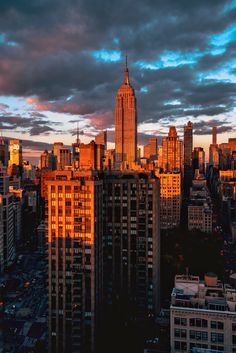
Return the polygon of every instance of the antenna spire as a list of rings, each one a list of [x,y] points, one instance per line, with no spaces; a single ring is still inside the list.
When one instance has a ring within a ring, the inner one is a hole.
[[[129,83],[129,78],[128,63],[128,56],[126,52],[125,59],[125,63],[124,78],[124,83],[128,85]]]
[[[79,136],[79,123],[77,120],[77,126],[76,137],[77,135],[76,142],[79,143],[80,143]]]

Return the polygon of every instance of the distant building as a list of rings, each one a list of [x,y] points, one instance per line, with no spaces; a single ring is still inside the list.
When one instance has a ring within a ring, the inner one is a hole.
[[[65,166],[71,166],[71,152],[70,148],[65,147],[62,142],[55,142],[53,148],[53,153],[56,158],[57,170],[63,170]]]
[[[9,161],[9,166],[15,165],[18,166],[18,167],[22,165],[22,141],[18,139],[12,139],[10,140],[9,149],[10,158]]]
[[[200,173],[204,174],[205,172],[205,152],[203,148],[201,147],[195,147],[193,151],[192,161],[193,165],[193,174],[197,168],[197,171],[198,169]]]
[[[162,149],[159,160],[159,165],[165,172],[174,171],[182,171],[183,169],[183,144],[181,140],[179,138],[177,134],[175,126],[171,126],[169,130],[168,137],[163,138],[162,143]]]
[[[202,175],[198,174],[197,178],[193,180],[193,184],[190,190],[190,193],[188,209],[188,228],[191,232],[191,230],[199,230],[203,232],[210,233],[212,232],[212,224],[213,214],[211,200],[206,184],[206,178]]]
[[[144,158],[150,159],[152,160],[157,158],[157,138],[150,138],[148,144],[144,145]]]
[[[132,167],[132,164],[136,162],[137,158],[137,116],[136,101],[135,92],[129,81],[129,73],[126,59],[126,64],[124,72],[124,82],[119,89],[116,98],[115,121],[115,140],[116,160],[117,168],[122,167],[126,169]]]
[[[0,138],[0,163],[4,164],[3,165],[7,167],[8,165],[9,154],[8,149],[8,141],[5,139],[1,137]]]
[[[202,282],[198,276],[175,275],[175,284],[171,296],[171,305],[170,309],[171,313],[171,353],[189,352],[192,353],[214,353],[218,352],[225,353],[231,353],[236,351],[236,289],[219,281],[216,275],[208,272]]]
[[[219,166],[219,148],[217,142],[217,129],[218,128],[214,127],[212,129],[212,143],[209,148],[209,165],[215,167],[213,168],[218,168]]]
[[[101,131],[95,138],[95,143],[98,145],[103,145],[105,150],[107,149],[107,131]]]
[[[80,158],[79,165],[80,169],[85,170],[90,170],[88,169],[97,170],[101,170],[103,169],[104,157],[104,145],[97,144],[93,141],[92,141],[88,144],[81,143],[80,146]]]
[[[156,175],[160,180],[160,223],[161,229],[171,229],[179,226],[180,222],[181,205],[182,201],[181,188],[181,172],[171,172],[167,173],[156,171]]]
[[[192,122],[189,121],[185,127],[184,125],[184,182],[185,190],[188,194],[189,189],[191,185],[191,181],[193,176],[192,155],[193,149],[193,126]]]

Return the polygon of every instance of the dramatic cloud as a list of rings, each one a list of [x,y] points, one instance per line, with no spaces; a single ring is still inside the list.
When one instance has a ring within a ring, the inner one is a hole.
[[[129,58],[130,80],[136,92],[139,124],[150,123],[153,127],[152,131],[141,131],[146,136],[140,137],[140,142],[171,123],[182,127],[182,119],[202,119],[208,117],[219,125],[226,115],[232,113],[235,108],[236,76],[236,19],[235,2],[228,0],[168,0],[146,1],[136,0],[113,2],[109,0],[70,0],[14,1],[1,0],[0,5],[0,93],[3,97],[0,104],[1,115],[0,120],[0,128],[6,130],[22,129],[31,135],[48,134],[58,132],[55,125],[55,119],[67,125],[68,134],[72,128],[66,118],[84,121],[83,129],[86,135],[94,136],[97,131],[105,128],[114,129],[114,112],[116,92],[123,79],[123,57],[127,50]],[[23,97],[29,111],[26,119],[23,113],[25,107],[21,108],[19,118],[4,101],[5,96]],[[208,128],[197,126],[195,130],[196,134],[208,134]],[[219,128],[219,132],[232,131],[226,123]]]

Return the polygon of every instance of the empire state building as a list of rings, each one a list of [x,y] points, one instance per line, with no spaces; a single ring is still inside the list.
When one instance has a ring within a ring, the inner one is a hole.
[[[136,101],[135,92],[129,81],[129,73],[127,63],[127,56],[126,61],[124,73],[124,82],[119,89],[117,95],[116,99],[115,120],[115,138],[116,160],[117,166],[125,168],[132,168],[132,163],[136,162],[137,156],[137,116]]]

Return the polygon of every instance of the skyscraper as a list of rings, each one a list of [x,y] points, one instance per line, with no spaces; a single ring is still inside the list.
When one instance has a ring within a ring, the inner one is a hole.
[[[105,151],[107,148],[107,131],[105,130],[106,131],[101,131],[97,136],[96,134],[95,140],[96,144],[100,145],[104,145]]]
[[[160,180],[153,175],[146,173],[129,172],[117,173],[118,172],[105,175],[104,182],[104,229],[103,244],[104,258],[103,267],[104,275],[103,279],[104,295],[104,302],[109,305],[115,301],[123,299],[124,305],[128,312],[132,308],[134,316],[143,319],[150,314],[157,314],[160,302],[160,211]]]
[[[217,127],[213,127],[212,130],[212,144],[210,145],[209,152],[209,165],[214,167],[217,168],[219,167],[219,150],[217,142]]]
[[[137,116],[136,101],[135,92],[129,81],[129,73],[127,63],[127,56],[126,59],[126,63],[124,73],[124,82],[119,89],[116,99],[115,120],[115,137],[116,159],[117,167],[121,166],[127,168],[131,168],[132,163],[136,162],[137,156]]]
[[[169,130],[169,132],[168,137],[163,138],[162,143],[162,153],[159,164],[161,168],[162,167],[164,171],[182,171],[183,165],[183,144],[181,140],[179,138],[177,134],[175,126],[171,126]]]
[[[184,125],[184,183],[185,191],[188,192],[190,185],[191,187],[192,171],[192,161],[193,141],[193,125],[191,121],[189,121],[185,127]]]
[[[10,155],[9,166],[15,165],[17,166],[21,166],[22,164],[22,144],[21,140],[17,139],[12,139],[11,141],[10,139],[9,151]]]
[[[89,353],[94,352],[94,333],[97,316],[97,308],[101,308],[100,297],[102,292],[100,275],[102,275],[100,263],[102,259],[102,195],[102,181],[89,172],[55,171],[48,174],[47,186],[48,214],[48,245],[49,271],[48,275],[49,293],[49,352],[54,353],[70,353],[74,352]]]

